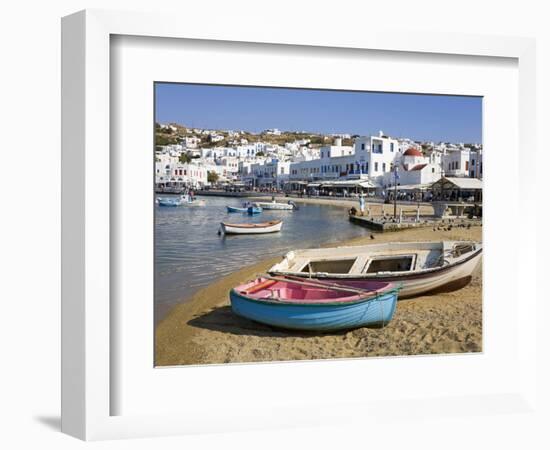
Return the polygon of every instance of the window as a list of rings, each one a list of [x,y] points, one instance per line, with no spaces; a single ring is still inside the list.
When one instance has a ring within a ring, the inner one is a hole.
[[[432,173],[435,173],[435,168],[432,168]]]
[[[365,145],[363,142],[361,145],[361,150],[365,150]]]
[[[393,152],[394,152],[394,143],[392,143],[394,142],[390,143],[390,151]]]
[[[465,171],[468,171],[468,161],[465,161]]]
[[[377,172],[378,170],[378,162],[373,163],[375,164],[374,167],[374,171]]]
[[[386,172],[386,163],[383,163],[382,166],[382,171],[385,172]]]

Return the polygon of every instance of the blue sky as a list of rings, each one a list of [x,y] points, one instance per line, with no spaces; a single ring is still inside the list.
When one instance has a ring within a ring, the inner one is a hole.
[[[226,86],[168,83],[156,83],[156,121],[162,123],[174,122],[193,127],[215,129],[230,129],[257,132],[269,128],[277,128],[284,131],[305,131],[325,133],[346,133],[362,135],[377,133],[379,129],[394,137],[408,137],[415,140],[425,140],[474,143],[481,143],[482,125],[482,97],[476,97],[336,91]]]

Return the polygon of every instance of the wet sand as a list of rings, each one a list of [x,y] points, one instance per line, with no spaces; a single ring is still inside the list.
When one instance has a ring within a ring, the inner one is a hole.
[[[221,279],[196,293],[190,301],[177,305],[156,327],[155,352],[155,362],[157,366],[198,364],[301,360],[423,354],[477,352],[482,351],[482,273],[479,267],[468,285],[456,291],[399,301],[393,320],[383,329],[366,328],[322,334],[318,333],[285,331],[256,323],[235,315],[231,312],[228,291],[237,284],[255,278],[281,258],[272,258],[244,268]],[[449,231],[435,231],[431,228],[405,230],[397,233],[376,234],[374,241],[367,237],[345,242],[340,245],[356,245],[389,241],[466,240],[482,241],[482,227],[476,226],[469,229],[456,227]]]

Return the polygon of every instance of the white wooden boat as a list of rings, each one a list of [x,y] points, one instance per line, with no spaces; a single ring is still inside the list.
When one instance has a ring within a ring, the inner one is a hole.
[[[271,202],[255,202],[254,205],[259,207],[265,210],[292,210],[294,209],[294,205],[290,203],[280,203],[273,201]]]
[[[288,275],[309,278],[343,280],[354,280],[398,282],[403,283],[399,298],[413,297],[430,292],[447,291],[460,288],[469,283],[473,272],[481,261],[482,251],[482,244],[468,241],[441,241],[437,242],[396,242],[358,246],[297,250],[287,253],[282,261],[270,268],[268,272],[275,275]]]
[[[184,201],[182,203],[183,206],[192,207],[202,207],[206,205],[206,204],[205,200],[199,199],[201,200],[195,199],[194,200],[190,200]]]
[[[233,224],[229,223],[221,222],[221,231],[226,234],[261,234],[277,232],[281,230],[283,222],[280,219],[275,221],[266,222],[258,223],[251,223]]]

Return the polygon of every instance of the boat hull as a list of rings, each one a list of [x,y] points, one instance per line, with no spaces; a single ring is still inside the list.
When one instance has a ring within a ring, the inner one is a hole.
[[[256,215],[261,213],[263,208],[257,207],[252,206],[247,208],[247,211],[249,215]]]
[[[170,200],[159,200],[158,202],[159,206],[164,207],[177,207],[181,205],[182,204],[178,201]]]
[[[233,289],[230,293],[231,306],[234,313],[240,316],[257,322],[276,327],[295,330],[324,331],[333,331],[370,326],[375,327],[381,327],[386,325],[391,321],[396,308],[397,290],[393,290],[363,301],[351,304],[335,305],[310,305],[269,303],[253,300],[242,295]]]
[[[255,204],[263,209],[268,210],[293,210],[294,206],[290,204],[267,202],[256,202]]]
[[[277,232],[281,230],[282,226],[282,222],[277,222],[270,226],[246,227],[229,224],[222,222],[221,227],[222,232],[226,234],[265,234]]]
[[[179,199],[157,199],[159,206],[168,207],[177,207],[181,206],[192,207],[201,207],[206,205],[205,200],[195,200],[191,201],[177,198]]]
[[[230,213],[245,213],[247,212],[247,208],[241,208],[237,207],[227,206],[227,212]]]
[[[360,287],[362,282],[381,281],[401,284],[399,299],[415,297],[422,295],[455,290],[465,286],[469,283],[474,272],[481,263],[482,253],[482,248],[480,247],[468,256],[446,265],[439,267],[415,271],[392,273],[388,272],[361,274],[309,273],[276,269],[279,265],[273,266],[268,272],[274,275],[287,275],[324,280],[331,280],[335,281],[342,280],[353,282],[356,286]]]
[[[380,281],[396,283],[401,283],[400,300],[428,294],[432,294],[451,291],[459,289],[467,285],[471,280],[472,274],[478,266],[481,260],[481,253],[464,263],[448,268],[444,267],[433,272],[404,275],[387,276],[381,275],[375,275],[360,277],[346,277],[345,280],[352,282],[355,286],[360,288],[364,282],[366,284],[375,280]],[[334,281],[342,280],[344,277],[337,278],[327,277],[316,277],[321,280]]]
[[[206,202],[203,200],[194,200],[192,201],[183,201],[182,204],[183,206],[190,207],[202,207],[206,205]]]

